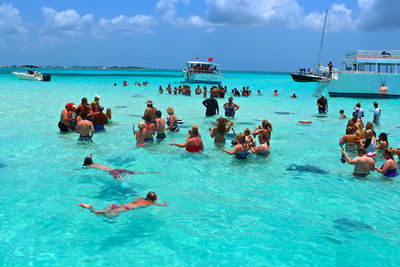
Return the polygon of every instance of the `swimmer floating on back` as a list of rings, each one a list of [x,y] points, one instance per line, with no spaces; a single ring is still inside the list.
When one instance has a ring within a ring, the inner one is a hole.
[[[137,198],[133,201],[126,204],[112,204],[106,208],[102,210],[96,210],[93,206],[89,204],[81,203],[77,204],[77,205],[82,207],[88,209],[96,214],[106,216],[104,217],[112,218],[117,216],[121,213],[125,212],[129,210],[148,207],[152,205],[163,206],[168,206],[167,202],[163,201],[163,204],[157,203],[156,201],[158,198],[155,192],[148,192],[146,198]]]

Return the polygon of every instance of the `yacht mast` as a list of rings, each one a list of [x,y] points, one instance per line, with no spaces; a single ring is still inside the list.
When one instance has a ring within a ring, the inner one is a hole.
[[[326,9],[324,21],[322,34],[321,39],[319,52],[318,56],[318,60],[317,69],[319,69],[321,65],[321,54],[323,43],[325,31],[326,23],[327,19],[328,9]]]

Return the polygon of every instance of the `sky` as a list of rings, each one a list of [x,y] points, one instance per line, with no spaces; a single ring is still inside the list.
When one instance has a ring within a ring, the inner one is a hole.
[[[212,56],[223,70],[274,71],[293,71],[301,67],[316,67],[325,11],[328,8],[328,19],[320,63],[326,65],[329,60],[340,69],[344,53],[349,50],[360,49],[394,50],[400,48],[400,0],[113,0],[14,0],[4,1],[0,0],[0,65],[17,65],[28,64],[44,66],[135,66],[151,68],[180,69],[184,67],[186,61],[199,57],[204,60]]]

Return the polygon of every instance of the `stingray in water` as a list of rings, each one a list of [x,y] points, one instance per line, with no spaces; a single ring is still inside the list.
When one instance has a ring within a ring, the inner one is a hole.
[[[374,229],[372,226],[365,223],[361,221],[344,218],[341,218],[334,221],[333,222],[335,223],[334,227],[339,230],[346,231],[365,230],[372,230]]]
[[[123,108],[127,108],[127,106],[117,106],[114,108],[119,108],[119,109]]]
[[[329,174],[327,171],[323,170],[320,168],[315,166],[309,165],[300,165],[292,164],[288,166],[287,171],[302,172],[306,172],[318,174]]]
[[[276,114],[283,115],[287,115],[294,114],[296,113],[286,112],[273,112]]]
[[[2,163],[0,163],[0,168],[4,168],[8,165]]]

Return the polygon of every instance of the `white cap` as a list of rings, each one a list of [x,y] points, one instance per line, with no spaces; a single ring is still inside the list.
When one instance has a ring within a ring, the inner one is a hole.
[[[323,92],[321,95],[321,96],[325,96]]]
[[[95,95],[94,97],[96,100],[96,98],[100,99],[100,96],[99,95]]]

